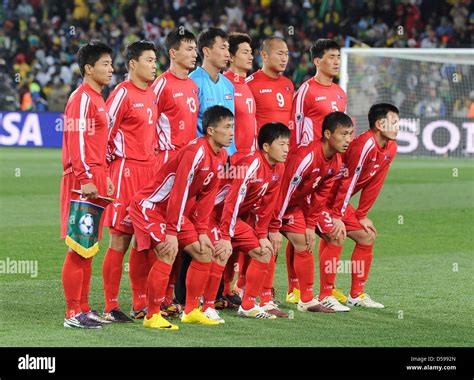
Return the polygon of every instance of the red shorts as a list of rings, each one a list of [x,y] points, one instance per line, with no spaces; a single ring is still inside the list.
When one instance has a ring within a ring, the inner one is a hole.
[[[239,218],[236,223],[234,231],[234,235],[231,239],[232,246],[234,250],[240,250],[246,254],[252,250],[260,247],[259,239],[254,229],[248,224]],[[209,231],[213,232],[213,228],[218,228],[216,221],[210,223]],[[211,240],[215,240],[212,237]]]
[[[157,170],[161,169],[165,163],[167,163],[171,158],[175,156],[178,152],[177,150],[169,150],[171,151],[165,150],[167,151],[159,151],[155,156],[154,163],[156,171]]]
[[[67,234],[70,205],[71,195],[71,190],[81,190],[81,186],[80,182],[72,171],[70,173],[63,175],[61,182],[60,197],[61,234],[61,239],[65,239]],[[106,179],[107,177],[105,168],[101,167],[94,167],[90,169],[94,179],[93,183],[97,188],[100,196],[107,196],[107,184]],[[101,222],[99,228],[99,240],[101,240],[103,223],[104,218],[101,218]]]
[[[288,232],[292,233],[305,234],[306,230],[306,221],[303,212],[299,206],[288,207],[282,219],[282,226],[280,230],[282,232]]]
[[[346,231],[353,231],[362,230],[364,229],[357,218],[356,219],[355,211],[354,207],[350,204],[348,204],[343,218],[342,219],[345,225],[346,229]]]
[[[126,160],[119,158],[112,162],[110,169],[110,176],[115,188],[114,197],[115,201],[108,209],[105,219],[105,225],[110,227],[120,232],[131,235],[134,233],[132,223],[128,211],[130,202],[134,195],[151,181],[153,180],[154,168],[154,160],[150,163],[142,163],[135,161]]]
[[[156,211],[148,208],[144,208],[132,200],[129,210],[131,219],[133,224],[134,232],[138,251],[152,249],[161,242],[163,242],[166,234],[166,222],[164,217]],[[181,225],[181,229],[177,236],[180,248],[183,248],[198,241],[198,234],[195,229],[193,224],[187,218],[183,216],[184,221]]]

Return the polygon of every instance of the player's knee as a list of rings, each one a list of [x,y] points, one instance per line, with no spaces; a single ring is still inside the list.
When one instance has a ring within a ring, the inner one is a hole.
[[[269,263],[272,255],[272,254],[267,252],[265,253],[261,256],[263,264],[264,263]]]
[[[337,246],[343,246],[344,242],[345,239],[341,237],[337,239],[336,239],[329,235],[326,235],[324,238],[325,242],[328,244],[334,245]]]
[[[117,251],[125,253],[128,249],[132,238],[132,235],[130,235],[118,232],[119,233],[116,233],[110,234],[110,242],[109,247]]]
[[[375,233],[371,231],[370,232],[365,234],[357,240],[357,243],[363,245],[373,245],[375,241],[376,237]]]

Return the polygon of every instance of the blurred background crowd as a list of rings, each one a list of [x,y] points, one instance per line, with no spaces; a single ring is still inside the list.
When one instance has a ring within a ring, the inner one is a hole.
[[[267,36],[276,35],[286,39],[290,52],[290,61],[285,74],[293,80],[297,89],[304,80],[315,74],[309,55],[309,47],[317,38],[334,38],[340,45],[381,47],[438,48],[472,48],[474,44],[474,1],[466,0],[349,0],[310,0],[288,1],[281,0],[173,1],[122,0],[114,1],[84,0],[4,0],[0,16],[0,110],[47,111],[62,112],[68,97],[81,80],[75,56],[80,45],[92,39],[98,39],[111,45],[115,51],[113,85],[123,80],[126,73],[122,52],[127,44],[144,38],[154,41],[158,48],[157,75],[166,70],[169,61],[162,47],[165,36],[173,28],[182,25],[197,35],[201,30],[211,26],[217,26],[229,32],[236,31],[249,33],[253,39],[255,70],[261,65],[258,50],[261,40]],[[415,90],[401,98],[390,85],[377,91],[394,91],[393,96],[398,96],[401,104],[405,103],[413,115],[423,116],[434,107],[423,104],[424,98],[413,99],[413,95],[431,97],[430,88],[443,103],[436,105],[437,113],[454,115],[455,110],[467,108],[474,100],[474,92],[462,99],[450,98],[450,84],[443,65],[427,65],[423,72],[410,72],[416,77],[408,82]],[[385,70],[389,83],[391,75],[407,75],[398,66]],[[415,91],[422,75],[427,79],[424,85],[428,91]],[[472,65],[463,76],[470,78],[469,84],[473,79]],[[367,67],[361,65],[358,76],[367,75]],[[444,99],[440,94],[444,86]],[[429,79],[439,77],[439,81]]]

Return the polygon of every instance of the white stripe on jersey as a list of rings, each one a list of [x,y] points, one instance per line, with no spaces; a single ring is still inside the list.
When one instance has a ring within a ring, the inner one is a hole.
[[[157,129],[159,138],[160,150],[175,150],[175,146],[171,142],[171,126],[168,118],[165,113],[162,113],[159,118],[157,124]]]
[[[231,222],[229,228],[229,236],[233,237],[234,235],[240,205],[245,198],[247,191],[247,184],[250,179],[254,176],[260,166],[260,158],[255,158],[250,165],[247,171],[244,181],[239,189],[239,193],[234,207]]]
[[[358,179],[362,170],[363,164],[371,150],[375,148],[375,143],[373,138],[369,138],[366,142],[362,150],[357,166],[346,195],[341,210],[343,216],[347,207]]]
[[[117,113],[121,106],[127,94],[127,90],[124,86],[117,91],[115,95],[108,113],[110,120],[109,125],[108,142],[110,139],[111,133],[115,125]],[[116,145],[118,140],[114,139],[115,147],[111,153],[115,153],[115,150],[119,150],[122,154],[122,157],[124,157],[124,152],[125,148],[123,139],[120,141],[122,145],[120,148]]]
[[[172,189],[175,179],[175,173],[170,173],[165,179],[159,187],[147,198],[142,203],[143,207],[152,208],[153,204],[160,202],[168,198]]]
[[[115,144],[114,154],[117,156],[125,158],[126,157],[125,152],[125,137],[122,131],[119,129],[114,139],[114,146]]]
[[[89,110],[90,98],[87,93],[83,92],[81,96],[80,108],[79,123],[79,141],[80,155],[82,163],[85,169],[85,172],[88,178],[92,178],[92,174],[89,172],[90,168],[86,162],[85,155],[85,147],[84,134],[87,128],[87,115]]]
[[[293,178],[297,177],[301,177],[302,173],[312,164],[314,157],[314,152],[310,152],[310,153],[306,155],[292,176],[287,192],[285,196],[284,202],[278,216],[278,218],[281,222],[289,203],[292,195],[300,183],[301,179],[297,184],[293,183]]]
[[[117,187],[116,198],[118,199],[120,196],[121,184],[122,180],[123,170],[125,163],[125,159],[122,159],[122,161],[119,170],[118,180]]]
[[[309,83],[306,82],[298,91],[296,95],[296,99],[295,122],[295,128],[296,142],[298,146],[303,138],[304,129],[300,126],[304,123],[304,115],[303,111],[304,105],[304,101],[307,91],[309,87]],[[302,119],[299,121],[297,120],[300,113],[302,115]]]
[[[224,202],[230,190],[231,185],[230,184],[226,184],[221,188],[216,196],[215,202],[214,205],[216,206]]]
[[[202,145],[196,153],[193,162],[192,166],[188,174],[187,183],[183,197],[178,218],[177,231],[180,232],[181,223],[185,208],[188,197],[189,189],[193,181],[196,168],[205,156],[205,149]]]

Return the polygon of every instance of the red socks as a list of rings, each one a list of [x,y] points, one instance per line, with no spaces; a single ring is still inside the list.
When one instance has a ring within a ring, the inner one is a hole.
[[[238,277],[237,284],[236,284],[239,289],[241,289],[245,288],[246,280],[246,273],[251,260],[250,256],[240,251],[239,252],[239,256],[238,260],[239,266],[239,273]]]
[[[109,312],[115,308],[119,308],[118,299],[118,295],[120,286],[120,282],[122,274],[123,259],[126,254],[108,247],[104,260],[102,270],[103,274],[105,301],[105,312]]]
[[[199,306],[200,297],[202,296],[205,288],[207,284],[209,278],[209,274],[212,262],[200,262],[194,259],[193,259],[190,264],[186,278],[186,301],[185,308],[184,312],[187,314]]]
[[[272,255],[269,264],[268,262],[267,273],[263,282],[262,291],[260,295],[260,306],[262,306],[269,302],[273,300],[272,294],[272,290],[276,263],[276,256]]]
[[[268,263],[263,263],[258,261],[254,259],[251,259],[246,274],[246,282],[245,289],[242,300],[242,309],[249,310],[255,306],[255,301],[256,297],[260,294],[263,282],[267,273]]]
[[[300,287],[300,298],[302,302],[307,302],[311,301],[314,297],[313,293],[314,277],[314,259],[313,252],[307,251],[303,251],[301,252],[295,252],[294,259],[294,268],[297,275],[298,280]]]
[[[82,311],[81,308],[82,291],[84,287],[84,268],[87,264],[87,259],[74,252],[67,252],[62,270],[62,281],[66,302],[66,318],[68,319],[73,317]]]
[[[325,245],[324,249],[319,251],[319,260],[320,282],[320,288],[319,299],[321,300],[328,296],[331,296],[334,285],[338,267],[341,253],[344,247],[338,246],[331,244],[323,244]],[[321,249],[321,243],[320,246]]]
[[[80,304],[82,312],[88,312],[92,310],[88,302],[88,298],[89,294],[91,277],[92,267],[92,257],[88,259],[84,259],[83,266],[83,278]]]
[[[214,308],[215,299],[218,291],[222,275],[225,267],[221,265],[216,262],[212,262],[210,269],[210,273],[208,281],[206,287],[204,291],[204,302],[202,308],[203,313],[208,307]]]
[[[147,317],[149,320],[152,316],[160,311],[160,307],[165,297],[166,288],[169,280],[169,276],[172,269],[172,265],[166,263],[158,259],[156,259],[148,275],[147,286],[147,292],[148,310]]]
[[[295,271],[294,266],[294,248],[290,242],[288,241],[286,248],[286,261],[288,280],[288,290],[287,292],[288,294],[292,292],[294,288],[295,288],[299,289],[298,278]]]
[[[176,257],[172,267],[172,271],[171,271],[165,297],[164,303],[165,305],[169,305],[173,302],[174,290],[177,278],[179,274],[180,269],[182,260],[182,253],[183,252],[179,251]]]
[[[239,257],[238,252],[233,252],[228,261],[225,267],[224,274],[224,286],[222,294],[225,295],[230,294],[232,282],[234,278],[235,269],[235,265]]]
[[[367,281],[373,256],[373,245],[366,245],[356,244],[351,258],[352,280],[350,295],[354,298],[358,296],[364,292],[365,283]]]
[[[137,311],[145,307],[146,307],[146,302],[147,280],[150,269],[148,259],[148,255],[149,251],[138,251],[133,247],[130,252],[129,261],[129,274],[132,292],[132,305],[134,310]]]

